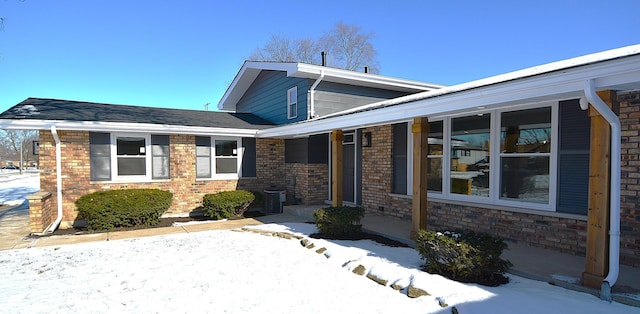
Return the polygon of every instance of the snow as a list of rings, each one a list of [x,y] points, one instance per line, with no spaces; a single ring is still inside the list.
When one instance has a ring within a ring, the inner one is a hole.
[[[0,170],[0,205],[16,206],[25,203],[27,196],[36,192],[39,190],[39,173],[36,171],[25,171],[21,176],[19,170]]]
[[[615,303],[608,303],[589,295],[514,276],[509,284],[493,288],[472,284],[464,284],[419,271],[420,258],[414,249],[387,247],[371,241],[332,241],[306,238],[316,246],[307,250],[297,240],[229,230],[214,230],[202,232],[178,234],[132,239],[5,251],[0,252],[0,295],[1,312],[21,313],[30,312],[124,312],[305,313],[387,313],[402,312],[417,313],[450,312],[453,305],[462,313],[542,313],[637,313],[639,309]],[[316,230],[311,224],[292,223],[254,226],[245,229],[285,232],[305,237]],[[414,299],[405,296],[406,290],[396,291],[389,287],[394,283],[405,287],[411,284],[432,294]],[[359,265],[364,266],[368,273],[389,281],[385,287],[350,271]],[[316,248],[327,248],[326,254],[316,254]]]
[[[147,312],[275,313],[451,313],[454,306],[461,313],[639,313],[639,308],[602,301],[594,296],[511,275],[509,284],[497,287],[487,287],[474,284],[463,284],[423,272],[419,268],[422,262],[415,249],[389,247],[370,241],[340,241],[316,239],[307,237],[317,231],[313,224],[281,223],[246,227],[242,230],[218,230],[56,246],[0,251],[0,313]],[[314,244],[313,250],[303,247],[300,240],[263,235],[257,231],[287,233],[301,237]],[[38,188],[31,177],[26,176],[23,183],[0,183],[2,191],[18,186]],[[388,281],[384,286],[351,271],[361,265],[365,267],[366,273]],[[406,289],[410,284],[431,294],[417,298],[406,297]],[[399,292],[390,287],[394,284],[403,288]],[[326,248],[325,252],[317,253],[318,248]]]

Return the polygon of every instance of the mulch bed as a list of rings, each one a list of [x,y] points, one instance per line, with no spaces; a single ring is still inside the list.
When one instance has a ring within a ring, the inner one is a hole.
[[[189,217],[174,217],[160,218],[160,222],[158,224],[151,226],[146,226],[124,227],[116,228],[111,231],[127,231],[145,229],[153,228],[170,227],[177,222],[209,221],[214,221],[207,216],[191,216]],[[58,228],[51,235],[76,235],[83,234],[102,233],[107,231],[90,231],[85,227],[75,227],[71,228],[62,229]],[[229,220],[260,217],[267,215],[263,213],[255,211],[247,211],[242,216],[229,218]]]
[[[371,240],[384,245],[392,247],[409,247],[407,244],[394,240],[388,238],[380,235],[364,232],[360,232],[349,237],[343,238],[334,238],[318,233],[311,234],[309,237],[317,239],[336,240]]]
[[[348,238],[337,239],[328,237],[322,234],[317,233],[309,235],[311,238],[333,240],[371,240],[381,244],[393,247],[410,247],[404,243],[390,239],[380,235],[364,232],[360,232]],[[113,231],[127,231],[154,228],[168,227],[173,226],[174,223],[179,222],[207,221],[212,220],[208,217],[204,216],[193,216],[189,217],[175,217],[161,218],[159,224],[152,226],[123,227],[114,229]],[[85,227],[73,227],[75,228],[57,229],[50,235],[77,235],[84,234],[101,233],[106,231],[90,231]],[[258,211],[247,211],[242,216],[231,218],[229,220],[259,217],[267,215]]]

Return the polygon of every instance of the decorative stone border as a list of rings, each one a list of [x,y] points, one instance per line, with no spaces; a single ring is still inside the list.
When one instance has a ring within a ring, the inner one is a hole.
[[[309,249],[315,249],[316,254],[321,254],[326,258],[330,257],[325,247],[321,247],[316,249],[316,245],[308,238],[296,235],[286,232],[281,232],[267,231],[243,227],[239,229],[233,229],[233,231],[242,232],[248,232],[268,236],[292,240],[299,240],[302,247]],[[396,283],[389,285],[394,290],[398,291],[406,289],[406,295],[411,298],[417,298],[423,296],[431,296],[427,291],[414,286],[412,281],[408,286]],[[367,270],[365,266],[358,264],[352,271],[355,275],[363,276],[383,286],[387,286],[388,282],[386,279],[379,278]],[[439,304],[443,309],[449,306],[442,298],[436,298]],[[342,264],[342,267],[345,267],[354,261],[348,261]],[[458,312],[456,308],[452,306],[452,313],[457,314]]]

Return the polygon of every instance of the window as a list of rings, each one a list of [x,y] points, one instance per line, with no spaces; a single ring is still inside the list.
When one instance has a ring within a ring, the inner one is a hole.
[[[489,183],[490,163],[490,153],[489,155],[491,132],[491,114],[481,114],[475,116],[455,118],[451,119],[451,135],[450,139],[451,151],[450,165],[451,169],[450,174],[450,193],[486,197],[490,195]]]
[[[117,176],[142,176],[146,175],[146,150],[145,137],[116,136],[116,140],[117,156],[116,154],[117,172]]]
[[[442,192],[442,186],[443,162],[442,164],[444,150],[443,131],[443,121],[437,121],[429,123],[427,170],[427,187],[429,191]]]
[[[549,203],[549,168],[551,153],[551,108],[548,107],[501,113],[501,127],[500,131],[501,139],[501,181],[500,198],[522,201],[545,203]]]
[[[215,140],[215,164],[216,174],[229,174],[238,173],[238,141],[236,140]]]
[[[248,159],[245,165],[242,157],[244,149],[242,143],[248,146],[247,152],[255,152],[255,141],[242,141],[238,138],[208,137],[196,137],[196,174],[197,178],[235,179],[241,176],[241,169],[253,170],[255,177],[255,166],[251,166]],[[255,165],[255,153],[247,155],[249,157],[253,156],[253,164]]]
[[[91,180],[96,181],[121,180],[129,181],[134,180],[170,179],[170,158],[169,135],[156,135],[133,133],[103,133],[91,132],[89,137],[90,147],[90,165]]]
[[[298,114],[297,109],[298,109],[297,102],[298,104],[297,93],[297,87],[293,87],[288,90],[287,95],[287,113],[288,119],[292,119],[297,118]]]

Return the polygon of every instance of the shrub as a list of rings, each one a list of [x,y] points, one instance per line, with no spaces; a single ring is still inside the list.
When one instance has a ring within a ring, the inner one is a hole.
[[[249,206],[249,208],[260,208],[264,206],[263,202],[264,200],[263,194],[261,192],[255,191],[249,191],[254,195],[254,199]]]
[[[503,275],[511,265],[510,261],[500,259],[502,252],[507,246],[505,242],[488,234],[469,232],[446,232],[442,233],[428,230],[420,230],[416,237],[416,248],[421,256],[426,262],[422,269],[430,273],[439,274],[456,281],[477,283],[490,286],[496,286],[508,282],[508,278]]]
[[[360,221],[364,216],[364,209],[360,207],[352,207],[344,206],[342,207],[332,207],[316,209],[313,213],[315,221],[320,233],[330,238],[349,238],[361,231],[361,226]]]
[[[118,190],[99,191],[82,196],[75,203],[81,216],[87,220],[89,230],[95,231],[100,230],[112,230],[119,227],[151,226],[159,223],[161,215],[172,205],[173,193],[157,189],[124,189]]]
[[[225,219],[237,216],[241,216],[246,210],[250,204],[254,201],[255,197],[252,192],[241,190],[236,190],[234,191],[226,191],[213,194],[208,194],[203,197],[203,207],[204,215],[216,220]]]

